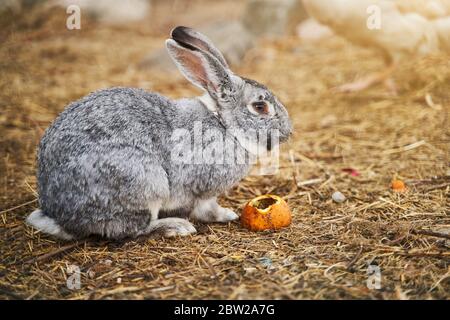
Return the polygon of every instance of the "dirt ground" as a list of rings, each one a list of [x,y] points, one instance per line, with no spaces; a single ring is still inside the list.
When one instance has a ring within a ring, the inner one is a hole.
[[[250,175],[220,199],[220,203],[239,213],[246,201],[260,194],[273,193],[285,197],[293,212],[293,224],[282,231],[254,233],[243,229],[238,223],[203,225],[196,224],[199,234],[179,239],[141,239],[118,242],[91,239],[81,242],[61,242],[39,233],[24,224],[25,217],[37,207],[35,168],[36,146],[45,129],[66,104],[100,88],[115,86],[139,87],[172,97],[193,96],[199,92],[179,77],[139,68],[138,64],[148,53],[161,47],[171,26],[202,20],[199,13],[184,13],[185,9],[179,8],[166,20],[156,8],[152,21],[111,28],[86,19],[81,30],[67,31],[64,9],[36,10],[26,15],[3,20],[0,39],[0,299],[143,299],[450,299],[450,279],[449,151],[450,69],[448,55],[404,60],[395,75],[400,95],[390,97],[382,86],[357,94],[335,94],[329,89],[381,67],[381,57],[373,51],[356,47],[341,39],[331,38],[314,43],[303,43],[295,37],[259,41],[236,72],[264,83],[272,89],[289,109],[296,133],[282,149],[280,172],[273,176]],[[72,264],[81,269],[81,289],[69,290],[66,283]],[[394,177],[407,183],[407,192],[393,193],[389,184]],[[367,284],[374,278],[370,271],[378,267],[381,274],[380,289],[370,289]],[[330,198],[336,189],[348,196],[344,203],[336,204]],[[237,9],[219,4],[209,10],[234,13]],[[345,172],[346,167],[359,171],[358,177]],[[202,6],[193,0],[193,6]]]

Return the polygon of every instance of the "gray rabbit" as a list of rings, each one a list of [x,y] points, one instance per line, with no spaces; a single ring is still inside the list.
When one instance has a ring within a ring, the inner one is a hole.
[[[227,222],[239,218],[232,210],[219,206],[215,198],[241,180],[249,172],[251,161],[225,161],[220,162],[183,160],[185,150],[179,145],[194,149],[191,155],[201,154],[217,143],[226,140],[233,143],[223,143],[221,152],[231,154],[231,160],[237,160],[239,154],[248,156],[257,152],[254,145],[259,146],[258,135],[245,135],[246,129],[261,132],[278,131],[279,142],[286,141],[292,130],[287,110],[266,87],[252,80],[237,76],[231,72],[224,58],[207,37],[189,28],[180,26],[171,31],[171,39],[166,40],[166,47],[171,57],[186,78],[205,92],[201,97],[171,100],[158,94],[132,88],[114,88],[97,91],[67,106],[46,131],[39,145],[37,177],[40,209],[33,211],[26,222],[39,230],[62,239],[78,239],[93,235],[116,239],[152,234],[168,237],[183,236],[197,232],[187,218],[204,222]],[[197,129],[202,133],[217,132],[222,135],[207,135],[199,142],[189,138]],[[272,148],[271,140],[267,138],[266,149]],[[173,138],[177,129],[184,133]],[[184,137],[185,143],[179,143]]]

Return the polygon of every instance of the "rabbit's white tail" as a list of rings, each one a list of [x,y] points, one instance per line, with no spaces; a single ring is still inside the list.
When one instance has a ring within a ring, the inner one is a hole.
[[[57,224],[55,220],[43,214],[42,210],[38,209],[30,214],[26,220],[27,224],[31,225],[33,227],[38,230],[62,239],[67,240],[73,239],[73,236],[67,233]]]

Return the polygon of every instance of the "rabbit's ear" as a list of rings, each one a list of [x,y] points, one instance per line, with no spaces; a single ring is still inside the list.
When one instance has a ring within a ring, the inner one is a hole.
[[[204,90],[206,90],[212,97],[216,97],[227,87],[231,85],[230,75],[228,71],[215,57],[208,53],[186,44],[181,44],[169,38],[166,42],[167,50],[181,72],[190,82]]]
[[[172,30],[171,34],[171,38],[183,45],[191,46],[199,50],[210,53],[213,56],[227,69],[230,69],[224,57],[220,51],[216,48],[209,38],[202,34],[190,28],[182,26],[178,26]]]

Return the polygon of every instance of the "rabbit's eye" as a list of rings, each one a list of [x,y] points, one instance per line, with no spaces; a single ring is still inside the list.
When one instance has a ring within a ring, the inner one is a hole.
[[[252,105],[253,109],[259,114],[268,114],[269,112],[269,107],[266,102],[263,101],[253,102]]]

